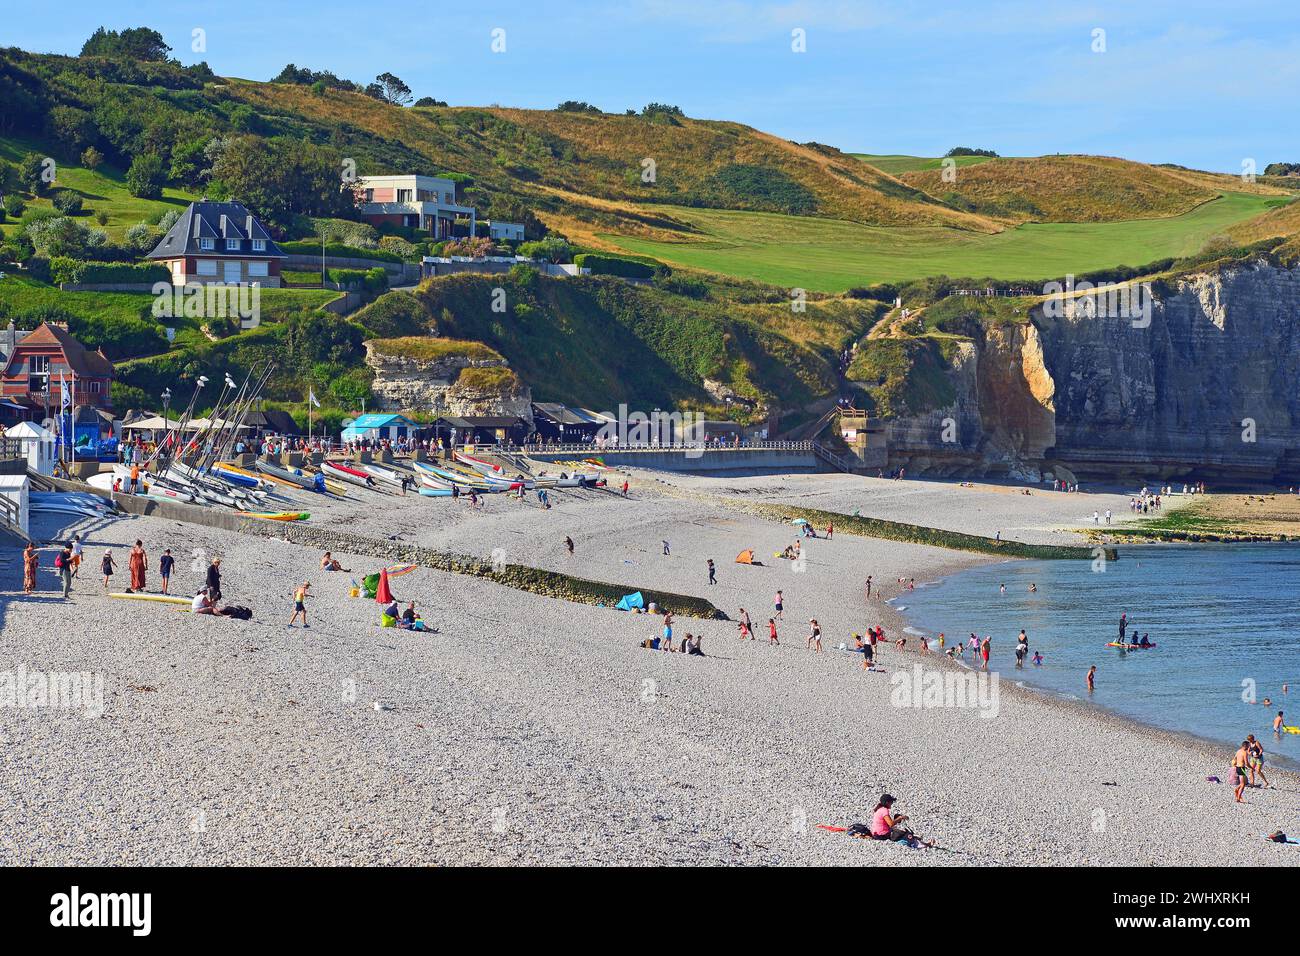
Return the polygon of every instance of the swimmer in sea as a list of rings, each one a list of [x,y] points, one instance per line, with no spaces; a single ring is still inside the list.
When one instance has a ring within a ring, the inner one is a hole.
[[[1096,665],[1091,665],[1086,675],[1087,688],[1090,693],[1095,690],[1095,679]]]
[[[1034,666],[1041,666],[1043,662],[1043,658],[1040,652],[1035,651],[1032,661]]]

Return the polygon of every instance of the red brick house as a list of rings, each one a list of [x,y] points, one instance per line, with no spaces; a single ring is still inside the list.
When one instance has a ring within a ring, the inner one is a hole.
[[[166,264],[172,274],[172,285],[200,284],[259,285],[268,288],[281,287],[281,264],[287,257],[258,220],[240,203],[203,201],[191,203],[147,258]]]
[[[30,409],[33,417],[44,417],[47,407],[51,414],[58,414],[61,402],[60,373],[71,393],[76,405],[111,411],[112,403],[110,391],[114,373],[113,365],[101,351],[90,351],[74,338],[61,323],[44,323],[17,343],[0,372],[0,399]]]

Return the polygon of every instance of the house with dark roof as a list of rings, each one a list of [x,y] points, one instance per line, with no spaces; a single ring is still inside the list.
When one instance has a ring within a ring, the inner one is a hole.
[[[78,406],[100,410],[112,410],[110,390],[114,374],[113,364],[100,352],[87,349],[61,323],[47,322],[23,337],[7,357],[0,373],[0,397],[4,402],[26,407],[34,418],[46,418],[47,412],[57,414],[61,405],[63,386],[68,389],[72,402]]]
[[[231,285],[243,284],[279,287],[281,264],[287,257],[260,222],[239,202],[210,202],[206,200],[191,203],[147,258],[168,265],[174,285],[219,283]]]

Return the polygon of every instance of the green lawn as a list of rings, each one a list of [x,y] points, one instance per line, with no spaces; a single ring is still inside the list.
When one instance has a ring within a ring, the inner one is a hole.
[[[942,166],[943,158],[932,158],[898,154],[874,154],[852,153],[850,155],[861,160],[890,175],[896,176],[903,173],[921,170],[937,169]],[[996,157],[972,156],[951,157],[956,160],[956,167],[976,165],[988,161]]]
[[[67,188],[82,194],[83,210],[77,219],[93,228],[104,228],[111,240],[119,241],[129,227],[173,209],[180,211],[198,197],[171,187],[164,188],[161,200],[138,199],[130,194],[123,182],[124,171],[104,165],[94,171],[74,165],[59,162],[56,166],[55,188]],[[15,138],[0,138],[0,158],[16,162],[29,151],[45,154],[36,142]],[[53,206],[48,197],[26,200],[29,206]],[[107,224],[100,226],[95,218],[100,211],[109,216]],[[0,229],[15,228],[15,223],[5,223]]]
[[[876,282],[904,281],[935,275],[1033,280],[1123,265],[1137,266],[1163,258],[1190,255],[1228,226],[1266,211],[1270,197],[1230,192],[1183,215],[1162,219],[1099,223],[1060,223],[1026,224],[991,236],[937,227],[876,227],[841,221],[763,213],[666,206],[665,211],[692,223],[710,238],[691,242],[669,242],[611,235],[601,237],[627,251],[653,257],[673,265],[756,280],[780,286],[832,292]]]
[[[43,307],[59,308],[79,317],[110,320],[142,318],[152,305],[153,297],[148,293],[108,292],[64,292],[52,285],[37,281],[25,275],[9,272],[0,283],[0,319]],[[260,296],[262,319],[268,322],[280,321],[296,311],[318,308],[341,294],[332,290],[315,290],[263,289]],[[157,320],[160,326],[176,328],[175,347],[191,346],[207,341],[200,330],[203,320],[195,317],[179,316]]]

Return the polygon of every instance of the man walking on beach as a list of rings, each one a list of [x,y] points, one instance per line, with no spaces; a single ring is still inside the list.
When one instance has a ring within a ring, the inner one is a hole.
[[[774,602],[775,616],[776,620],[783,620],[783,592],[779,589],[776,593]]]
[[[716,569],[713,559],[707,559],[708,583],[711,585],[716,585]]]
[[[309,628],[305,606],[305,601],[308,596],[308,591],[310,587],[310,581],[305,581],[301,586],[296,589],[294,596],[294,611],[288,626],[293,627],[300,614],[301,614],[304,628]]]
[[[71,558],[72,575],[75,579],[78,573],[79,567],[82,561],[83,553],[83,545],[80,534],[78,533],[73,536],[71,543],[72,560]]]
[[[161,593],[165,595],[169,594],[169,580],[174,568],[175,561],[170,549],[166,549],[159,560],[159,571],[162,584],[161,589]]]
[[[670,548],[669,541],[665,539],[662,542],[663,551],[662,552],[664,556],[670,556]]]

